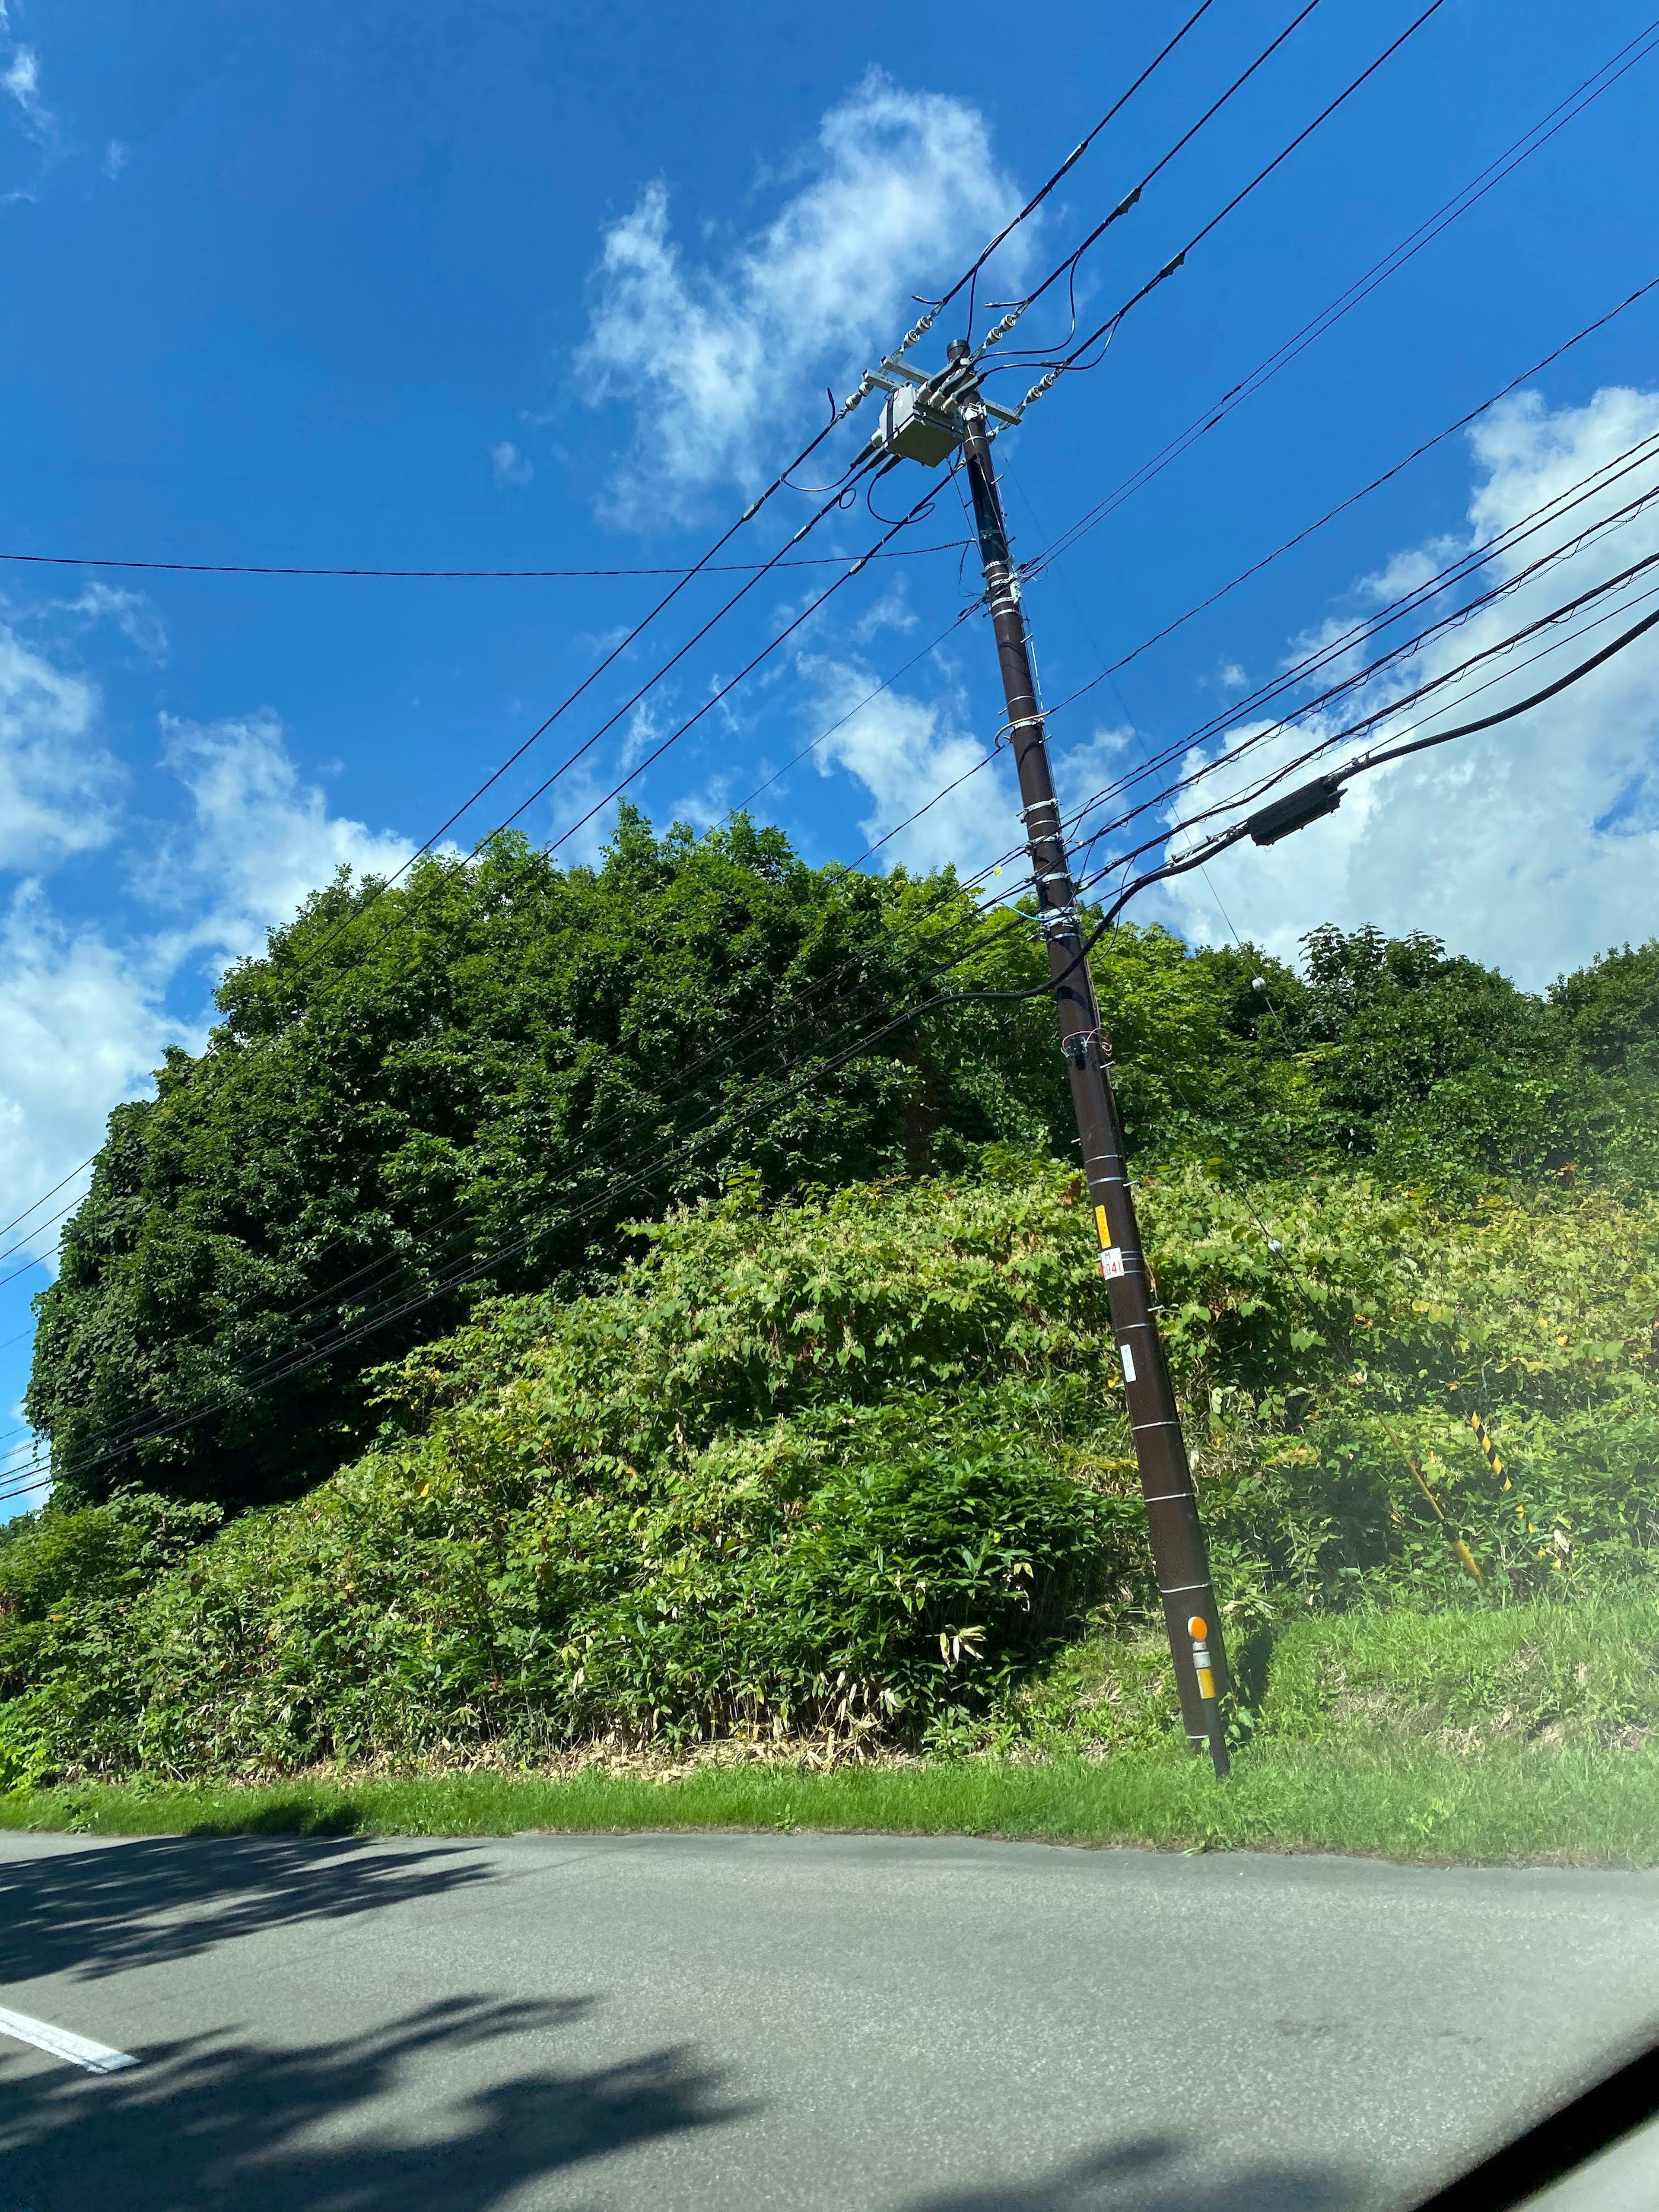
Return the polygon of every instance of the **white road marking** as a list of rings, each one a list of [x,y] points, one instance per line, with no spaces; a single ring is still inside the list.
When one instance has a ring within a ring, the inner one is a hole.
[[[0,2034],[28,2043],[63,2060],[98,2074],[108,2074],[139,2064],[133,2056],[86,2039],[58,2027],[0,2007]]]

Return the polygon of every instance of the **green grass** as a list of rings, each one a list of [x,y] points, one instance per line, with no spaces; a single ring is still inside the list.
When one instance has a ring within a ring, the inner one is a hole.
[[[1638,1743],[1659,1726],[1659,1602],[1642,1595],[1427,1612],[1401,1608],[1306,1620],[1284,1632],[1273,1643],[1260,1712],[1261,1729],[1278,1738],[1358,1747],[1434,1746],[1476,1757],[1515,1755],[1569,1745],[1614,1747]]]
[[[1098,1761],[1065,1758],[1038,1765],[988,1760],[818,1771],[760,1766],[714,1768],[668,1782],[592,1774],[557,1779],[530,1774],[480,1773],[338,1784],[305,1782],[264,1788],[88,1786],[0,1798],[0,1824],[14,1828],[103,1833],[496,1835],[535,1829],[599,1832],[714,1829],[859,1831],[985,1835],[1172,1849],[1318,1850],[1419,1860],[1642,1866],[1659,1864],[1659,1753],[1575,1748],[1521,1758],[1473,1760],[1426,1749],[1358,1757],[1351,1752],[1274,1746],[1247,1750],[1227,1785],[1216,1784],[1204,1762],[1181,1755]]]

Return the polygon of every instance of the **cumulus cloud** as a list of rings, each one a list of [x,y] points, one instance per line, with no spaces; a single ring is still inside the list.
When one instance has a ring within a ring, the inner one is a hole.
[[[6,70],[0,76],[0,84],[21,112],[32,132],[38,137],[47,137],[54,127],[54,118],[40,100],[39,61],[35,49],[27,46],[17,46]]]
[[[8,1041],[0,1077],[0,1218],[9,1219],[59,1181],[101,1143],[107,1114],[117,1103],[145,1089],[166,1042],[181,1032],[163,1016],[161,998],[165,976],[145,949],[112,945],[94,928],[75,928],[53,913],[39,883],[29,881],[16,889],[0,923],[0,1028]],[[53,1215],[81,1188],[77,1183],[37,1206],[7,1241],[22,1241],[36,1257],[50,1253],[58,1233]]]
[[[0,1219],[18,1213],[97,1147],[112,1106],[144,1091],[168,1042],[199,1047],[204,1023],[168,1012],[168,991],[185,980],[199,1015],[203,976],[262,946],[267,928],[289,920],[306,896],[347,864],[358,874],[392,872],[410,854],[407,842],[330,813],[322,793],[299,775],[275,717],[265,714],[199,726],[163,717],[164,758],[189,793],[191,817],[170,835],[127,850],[137,887],[160,926],[121,933],[57,914],[37,878],[21,883],[0,921],[0,1030],[8,1042],[0,1066]],[[58,1233],[53,1215],[73,1188],[29,1215],[15,1234],[39,1255],[49,1255]],[[84,732],[96,700],[71,691],[72,714]],[[118,836],[121,825],[109,814],[100,817],[104,842]]]
[[[1267,852],[1245,844],[1212,866],[1213,880],[1238,928],[1285,954],[1316,923],[1375,921],[1393,933],[1425,927],[1535,988],[1610,945],[1659,933],[1659,633],[1652,634],[1559,698],[1496,730],[1358,779],[1339,812]],[[1537,395],[1524,395],[1488,416],[1470,440],[1479,475],[1469,511],[1473,542],[1486,542],[1659,434],[1659,392],[1611,387],[1583,406],[1549,412]],[[1423,735],[1525,697],[1594,652],[1651,606],[1652,573],[1572,622],[1473,674],[1367,741],[1376,744],[1413,722]],[[1582,545],[1501,603],[1428,646],[1396,684],[1431,678],[1659,548],[1659,501],[1650,510]],[[1571,549],[1585,526],[1659,483],[1659,459],[1651,453],[1586,504],[1492,564],[1487,577],[1512,576],[1547,548]],[[1440,540],[1390,562],[1363,598],[1439,567],[1448,546]],[[1164,908],[1192,936],[1214,937],[1214,913],[1195,884],[1190,895],[1177,886]],[[1277,739],[1253,757],[1253,768],[1289,752]]]
[[[34,872],[73,853],[98,848],[112,835],[112,800],[118,777],[114,763],[93,737],[101,703],[96,686],[82,676],[60,670],[6,626],[0,626],[0,866]]]
[[[814,721],[835,724],[812,756],[822,775],[842,769],[866,787],[874,804],[859,826],[870,843],[885,836],[936,791],[945,794],[881,848],[880,863],[921,871],[952,863],[964,874],[995,860],[1018,837],[1016,800],[1002,758],[978,768],[990,747],[993,732],[973,732],[963,726],[963,702],[953,697],[929,702],[891,689],[871,696],[878,680],[866,667],[848,660],[804,658],[799,667],[812,692]]]
[[[197,948],[229,960],[259,948],[268,927],[289,920],[307,895],[347,865],[358,875],[389,875],[403,866],[413,849],[407,841],[329,812],[322,790],[302,781],[287,750],[280,721],[269,713],[203,726],[162,715],[163,760],[185,786],[192,800],[193,818],[142,863],[136,886],[154,903],[185,908],[190,918],[171,945],[173,958]]]
[[[782,419],[799,416],[805,394],[830,377],[842,379],[896,338],[915,313],[909,295],[970,256],[1017,206],[1015,186],[996,168],[985,123],[975,109],[949,96],[905,92],[873,70],[848,99],[823,116],[804,182],[766,228],[703,264],[690,261],[671,233],[669,187],[657,179],[607,234],[594,283],[590,337],[580,360],[594,398],[623,399],[636,409],[639,436],[628,474],[613,489],[617,513],[638,520],[650,504],[729,479],[752,485],[768,473],[761,435]],[[1030,225],[1018,234],[1015,257],[1030,251]],[[1012,282],[1021,263],[1012,256],[1002,275]]]

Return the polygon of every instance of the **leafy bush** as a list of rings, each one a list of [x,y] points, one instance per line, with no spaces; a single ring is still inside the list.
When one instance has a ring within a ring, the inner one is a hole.
[[[601,867],[566,869],[507,837],[471,865],[427,857],[398,888],[338,881],[225,979],[209,1050],[161,1070],[157,1097],[118,1107],[41,1311],[27,1413],[51,1439],[58,1482],[85,1500],[130,1484],[239,1507],[299,1494],[373,1439],[368,1370],[462,1323],[483,1295],[599,1291],[638,1246],[624,1229],[652,1160],[651,1206],[692,1202],[751,1172],[772,1199],[887,1174],[965,1170],[984,1143],[1063,1152],[1070,1113],[1048,1005],[956,1005],[833,1069],[833,1049],[934,993],[944,967],[960,981],[1023,986],[1042,965],[1035,938],[980,915],[949,872],[921,882],[805,866],[780,835],[739,818],[702,838],[678,826],[660,837],[628,811]],[[1231,1178],[1262,1181],[1366,1166],[1378,1182],[1467,1204],[1500,1181],[1559,1172],[1659,1189],[1659,945],[1609,955],[1539,1000],[1426,936],[1315,931],[1303,975],[1251,949],[1192,951],[1164,930],[1121,927],[1097,953],[1094,969],[1138,1167],[1211,1162]]]
[[[647,1252],[608,1292],[500,1301],[382,1375],[382,1441],[301,1501],[246,1515],[188,1553],[124,1553],[111,1530],[163,1505],[128,1499],[86,1544],[53,1508],[0,1543],[15,1661],[0,1733],[21,1772],[289,1771],[316,1762],[539,1754],[566,1743],[823,1729],[939,1745],[1031,1729],[1092,1698],[1103,1745],[1162,1726],[1155,1654],[1131,1692],[1076,1656],[1042,1673],[1091,1620],[1133,1640],[1154,1617],[1139,1486],[1078,1178],[993,1154],[974,1177],[886,1183],[769,1206],[753,1183],[641,1230]],[[1659,1518],[1659,1202],[1571,1187],[1452,1212],[1348,1176],[1236,1189],[1195,1168],[1142,1183],[1152,1260],[1231,1634],[1379,1599],[1468,1612],[1620,1588],[1647,1577]],[[1508,1487],[1492,1474],[1466,1419],[1478,1407],[1506,1454]]]

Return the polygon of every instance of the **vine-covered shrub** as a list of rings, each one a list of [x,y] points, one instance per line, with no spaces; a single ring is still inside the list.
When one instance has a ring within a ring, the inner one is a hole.
[[[1085,1203],[1065,1170],[990,1157],[975,1176],[884,1183],[768,1208],[750,1185],[646,1229],[647,1255],[602,1295],[502,1301],[380,1377],[386,1425],[376,1446],[301,1501],[245,1516],[207,1539],[188,1512],[133,1492],[80,1513],[47,1511],[0,1539],[0,1779],[92,1771],[281,1771],[317,1761],[537,1753],[583,1741],[823,1730],[919,1741],[1019,1707],[1023,1689],[1088,1622],[1138,1627],[1151,1611],[1144,1523]],[[1368,1598],[1478,1607],[1613,1587],[1645,1575],[1659,1514],[1659,1203],[1565,1188],[1453,1212],[1346,1176],[1231,1189],[1194,1168],[1142,1185],[1152,1258],[1226,1613],[1237,1631]],[[1500,1481],[1467,1424],[1480,1410],[1507,1462]]]

